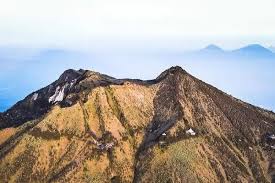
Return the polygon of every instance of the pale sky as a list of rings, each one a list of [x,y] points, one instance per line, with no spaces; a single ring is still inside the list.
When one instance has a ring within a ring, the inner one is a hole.
[[[179,40],[194,41],[190,44],[199,45],[206,44],[211,41],[225,47],[232,47],[256,42],[268,46],[275,43],[275,0],[134,0],[28,0],[0,0],[0,41],[1,45],[9,44],[20,45],[56,45],[61,46],[90,44],[92,42],[105,40],[109,41],[134,40]]]
[[[211,44],[216,44],[225,49],[234,49],[251,44],[261,44],[266,47],[275,46],[275,0],[135,0],[0,0],[0,68],[5,68],[0,71],[0,111],[5,109],[32,92],[53,82],[65,69],[72,68],[78,69],[80,68],[89,69],[104,73],[120,78],[128,77],[146,79],[153,79],[164,70],[174,65],[179,65],[195,76],[239,98],[256,105],[261,105],[271,109],[275,109],[274,99],[275,95],[274,78],[274,63],[267,60],[255,61],[235,60],[231,61],[211,60],[204,59],[197,61],[192,59],[183,60],[181,52],[190,49],[199,49]],[[21,73],[19,78],[15,73]]]

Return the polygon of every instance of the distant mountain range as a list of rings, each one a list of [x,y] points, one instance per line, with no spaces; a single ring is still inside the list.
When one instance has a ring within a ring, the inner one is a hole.
[[[207,56],[210,57],[218,57],[238,59],[275,59],[274,47],[266,48],[263,46],[259,44],[251,44],[241,48],[232,50],[225,50],[216,45],[212,44],[204,48],[197,51],[192,52],[191,54],[192,56],[203,57]]]
[[[49,61],[62,61],[75,60],[80,60],[80,57],[85,58],[89,55],[91,56],[91,52],[80,52],[72,50],[54,48],[56,49],[33,49],[21,48],[23,49],[17,48],[10,48],[0,47],[0,60],[19,61],[30,60],[38,62]],[[267,48],[259,44],[250,44],[240,48],[229,50],[224,49],[214,44],[210,44],[204,48],[184,53],[183,55],[187,55],[201,57],[205,56],[216,57],[228,57],[239,58],[260,59],[275,59],[275,47],[271,46]]]

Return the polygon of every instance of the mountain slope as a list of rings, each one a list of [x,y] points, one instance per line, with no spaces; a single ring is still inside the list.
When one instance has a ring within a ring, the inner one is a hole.
[[[236,99],[193,77],[179,67],[173,67],[163,72],[156,80],[147,81],[124,79],[117,79],[91,71],[81,71],[68,70],[54,83],[28,96],[2,115],[0,136],[4,137],[0,149],[0,179],[6,182],[151,182],[271,182],[271,177],[275,175],[274,152],[274,141],[271,134],[275,134],[275,114],[253,106]]]

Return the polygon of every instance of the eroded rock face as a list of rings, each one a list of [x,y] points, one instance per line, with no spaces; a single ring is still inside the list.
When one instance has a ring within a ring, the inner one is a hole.
[[[70,83],[75,79],[80,77],[84,72],[84,71],[80,70],[82,71],[66,70],[60,77],[60,78],[50,85],[35,92],[27,96],[24,100],[20,101],[11,108],[4,113],[3,114],[4,118],[6,119],[7,123],[3,124],[1,124],[0,128],[5,128],[22,125],[24,123],[28,121],[36,119],[47,113],[50,108],[57,102],[61,102],[62,101],[66,91],[67,93],[68,91],[68,87],[63,87],[67,84]],[[53,97],[52,97],[54,94],[57,89],[58,91],[57,96],[59,93],[59,96]],[[63,97],[61,92],[59,92],[58,88],[59,88],[62,87],[63,91]],[[55,99],[57,101],[52,101],[51,97]]]
[[[148,81],[124,79],[117,79],[91,71],[81,70],[77,71],[69,70],[64,72],[59,79],[50,85],[27,96],[24,100],[18,103],[0,117],[1,127],[0,136],[4,137],[0,147],[0,180],[7,182],[11,181],[24,182],[271,182],[275,166],[272,134],[275,134],[275,114],[240,101],[193,77],[179,67],[172,67],[161,74],[157,79]]]
[[[29,95],[23,100],[14,105],[13,107],[6,111],[3,115],[7,122],[0,125],[0,129],[18,126],[28,121],[40,118],[50,110],[53,105],[59,104],[64,107],[74,105],[79,98],[85,99],[85,96],[94,88],[100,86],[106,86],[112,84],[121,84],[122,82],[111,77],[94,72],[85,70],[78,70],[78,71],[70,69],[66,71],[62,74],[58,80],[48,86],[37,91]]]

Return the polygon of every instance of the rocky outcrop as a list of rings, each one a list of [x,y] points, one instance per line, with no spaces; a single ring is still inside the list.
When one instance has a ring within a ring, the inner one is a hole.
[[[95,72],[84,70],[75,71],[71,70],[65,71],[58,80],[46,87],[33,93],[4,113],[2,117],[0,136],[5,136],[5,141],[0,144],[0,179],[6,182],[14,180],[18,182],[271,182],[274,175],[274,160],[275,154],[272,136],[275,132],[275,114],[243,102],[195,78],[179,67],[171,67],[154,80],[147,81],[126,79],[117,79]]]

